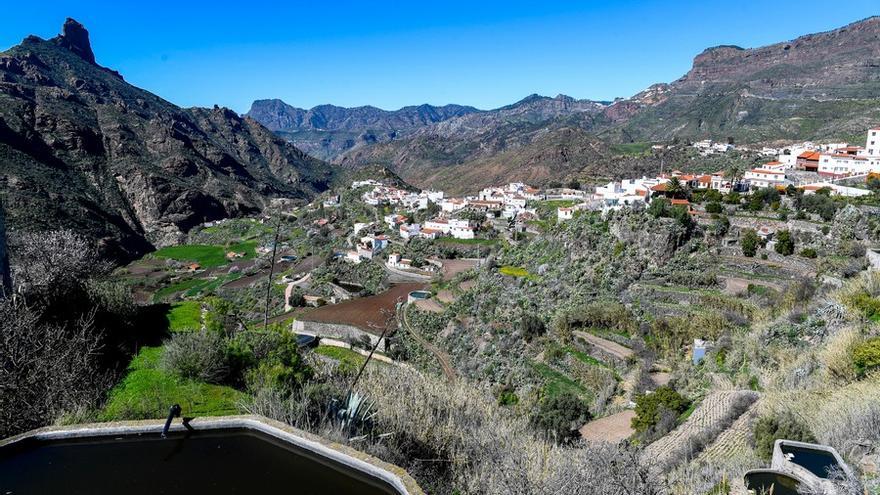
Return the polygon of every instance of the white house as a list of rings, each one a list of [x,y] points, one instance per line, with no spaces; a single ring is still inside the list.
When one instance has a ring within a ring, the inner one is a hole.
[[[818,173],[823,176],[836,177],[842,177],[852,175],[862,175],[871,172],[877,168],[877,164],[880,160],[865,156],[860,156],[841,153],[822,153],[819,160]]]
[[[464,208],[468,205],[464,199],[456,198],[449,198],[443,199],[440,203],[441,211],[450,213]]]
[[[405,222],[406,221],[406,217],[402,215],[398,214],[391,214],[384,216],[384,222],[392,229],[397,226]]]
[[[345,254],[344,260],[351,263],[358,264],[361,262],[361,256],[357,250],[348,250]]]
[[[855,197],[864,196],[872,194],[870,190],[859,188],[844,186],[828,182],[815,182],[817,183],[808,184],[803,187],[804,194],[815,194],[819,189],[826,188],[831,189],[834,194],[846,197]]]
[[[749,185],[753,188],[757,188],[781,186],[786,185],[785,172],[777,170],[771,170],[763,168],[757,168],[747,171],[744,175],[744,180],[748,181]]]
[[[422,230],[420,224],[401,224],[399,227],[399,234],[403,239],[407,239],[414,238],[419,236]]]
[[[559,221],[572,220],[574,213],[574,208],[570,207],[558,207],[557,210],[557,220]]]

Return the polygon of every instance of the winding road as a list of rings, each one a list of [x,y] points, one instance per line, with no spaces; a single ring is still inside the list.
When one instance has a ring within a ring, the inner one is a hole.
[[[422,346],[435,356],[441,367],[443,373],[449,382],[454,382],[457,376],[454,369],[450,363],[450,357],[443,351],[423,337],[419,332],[413,329],[409,324],[407,315],[408,311],[408,305],[404,304],[400,311],[402,327],[407,332]]]

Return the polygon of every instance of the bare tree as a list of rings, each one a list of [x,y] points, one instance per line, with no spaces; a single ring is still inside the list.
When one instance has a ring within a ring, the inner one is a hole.
[[[53,422],[65,413],[80,413],[96,406],[109,381],[107,375],[99,372],[96,365],[100,339],[93,329],[91,319],[85,318],[66,326],[43,323],[39,312],[30,308],[19,298],[0,300],[0,437],[5,437]]]

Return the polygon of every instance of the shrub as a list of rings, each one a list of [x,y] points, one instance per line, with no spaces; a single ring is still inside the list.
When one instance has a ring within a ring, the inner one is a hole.
[[[267,343],[271,342],[273,346],[265,350],[265,357],[261,358],[258,366],[248,373],[248,385],[253,389],[264,387],[272,388],[287,394],[296,390],[313,375],[313,371],[304,361],[300,355],[295,334],[282,329],[273,329],[259,337]]]
[[[714,201],[709,203],[706,206],[706,212],[716,214],[721,213],[723,209],[720,203]]]
[[[748,257],[752,257],[756,254],[759,242],[759,239],[756,232],[752,229],[748,229],[744,231],[740,241],[740,245],[744,256]]]
[[[557,395],[545,397],[540,403],[538,412],[531,418],[534,426],[546,432],[558,441],[566,441],[574,437],[579,427],[591,418],[587,405],[576,395],[570,392],[563,392]]]
[[[165,350],[162,356],[162,368],[180,377],[193,379],[209,383],[222,383],[227,379],[229,371],[227,360],[225,339],[218,332],[202,331],[175,333],[165,346]]]
[[[636,405],[635,411],[636,415],[632,420],[631,425],[636,432],[643,432],[659,423],[665,412],[672,413],[676,417],[685,411],[690,404],[690,401],[668,386],[661,386],[652,393],[639,396],[635,399]]]
[[[815,437],[801,421],[790,412],[785,414],[765,416],[759,419],[755,424],[753,441],[756,452],[762,459],[769,460],[772,456],[774,444],[777,439],[783,439],[807,442],[816,442]]]
[[[811,259],[815,259],[818,255],[815,249],[811,248],[805,248],[800,251],[800,256]]]
[[[778,232],[776,241],[775,246],[775,251],[780,254],[786,256],[790,255],[794,253],[794,241],[791,234],[789,230],[782,230]]]
[[[544,321],[539,317],[532,314],[527,314],[522,317],[520,324],[522,334],[526,341],[530,342],[535,338],[540,336],[546,333],[546,327]]]
[[[859,376],[863,376],[869,372],[880,367],[880,337],[874,337],[856,346],[853,350],[853,361],[856,371]]]
[[[869,319],[875,319],[880,313],[880,298],[872,297],[869,294],[861,293],[852,298],[851,304],[858,313]]]

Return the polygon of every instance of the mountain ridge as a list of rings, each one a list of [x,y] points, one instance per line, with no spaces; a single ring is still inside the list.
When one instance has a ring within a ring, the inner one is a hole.
[[[259,212],[277,197],[304,200],[325,189],[335,174],[332,166],[308,156],[255,121],[222,107],[183,109],[147,91],[128,84],[119,74],[96,64],[84,26],[68,18],[60,36],[47,40],[32,35],[0,54],[0,159],[4,164],[0,181],[10,229],[38,230],[70,227],[97,241],[105,255],[121,260],[131,259],[154,248],[178,242],[189,229],[204,221]]]

